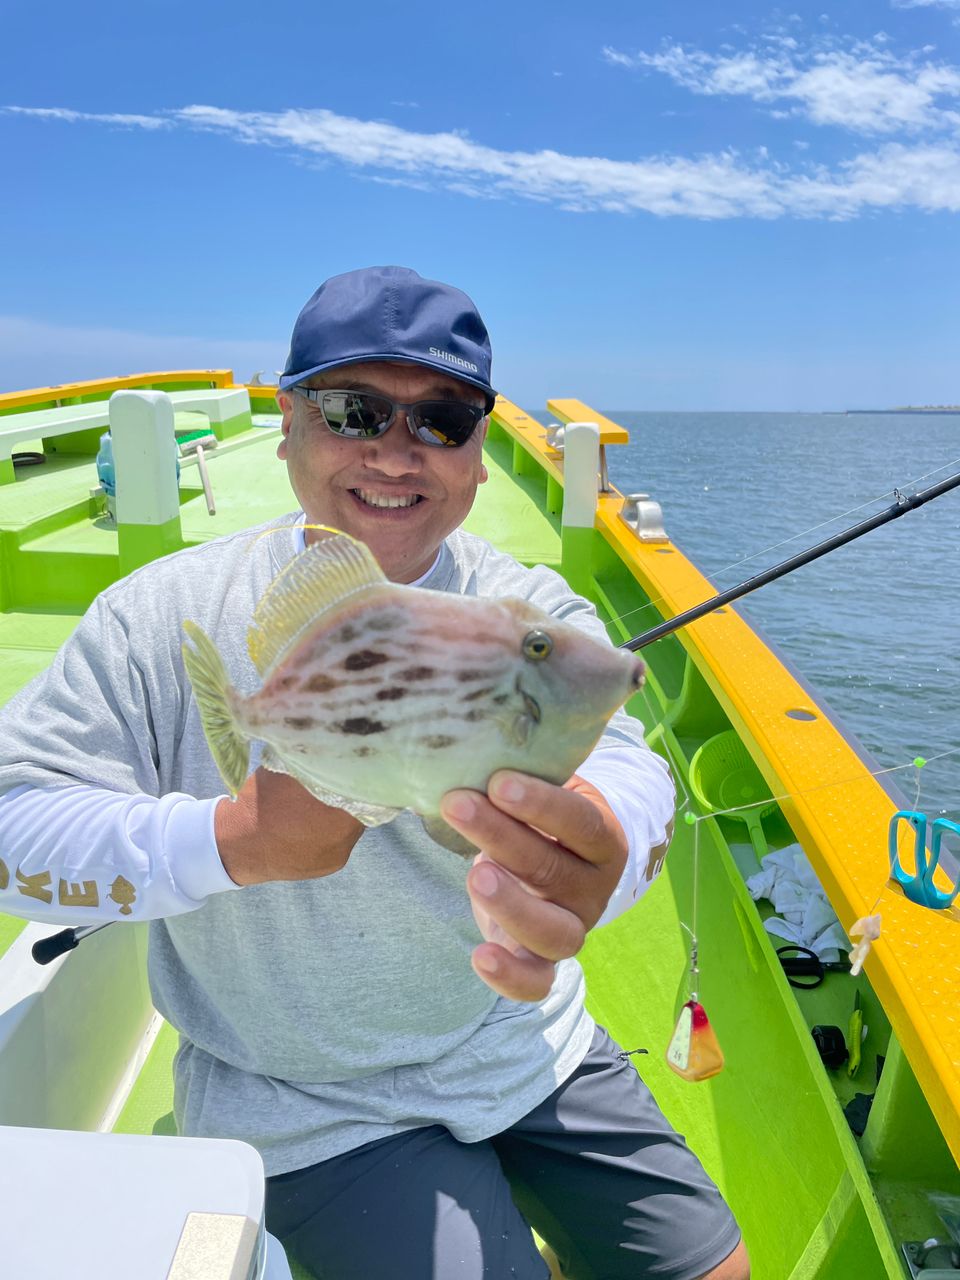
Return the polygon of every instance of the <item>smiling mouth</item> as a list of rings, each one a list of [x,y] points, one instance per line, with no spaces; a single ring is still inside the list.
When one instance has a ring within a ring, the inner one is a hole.
[[[420,494],[391,495],[381,494],[371,491],[355,488],[349,491],[365,505],[377,509],[409,508],[418,504],[423,500]]]

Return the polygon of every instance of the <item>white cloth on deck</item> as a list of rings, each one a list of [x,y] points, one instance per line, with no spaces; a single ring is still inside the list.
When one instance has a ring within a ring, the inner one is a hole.
[[[764,898],[770,901],[778,914],[763,921],[768,932],[784,941],[810,949],[825,963],[837,962],[849,947],[849,941],[800,845],[793,845],[768,854],[761,859],[761,870],[747,879],[746,886],[754,900]]]

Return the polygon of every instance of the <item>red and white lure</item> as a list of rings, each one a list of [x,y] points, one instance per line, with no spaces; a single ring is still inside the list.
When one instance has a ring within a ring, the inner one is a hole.
[[[665,1054],[668,1067],[683,1079],[690,1081],[706,1080],[719,1073],[724,1066],[724,1057],[715,1033],[698,994],[699,976],[697,929],[697,899],[699,848],[699,823],[692,813],[685,814],[685,822],[694,824],[693,890],[692,929],[684,925],[691,937],[690,963],[687,978],[682,989],[688,996],[679,1009],[679,1016]]]

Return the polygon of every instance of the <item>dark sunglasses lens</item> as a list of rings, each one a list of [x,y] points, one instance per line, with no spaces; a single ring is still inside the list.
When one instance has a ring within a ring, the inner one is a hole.
[[[392,402],[386,398],[364,392],[346,392],[332,391],[324,394],[321,403],[323,416],[329,428],[336,434],[352,438],[378,437],[385,431],[392,414]]]
[[[456,401],[424,401],[417,404],[412,411],[414,428],[418,438],[426,444],[444,447],[459,447],[468,441],[482,418],[484,412],[479,407]]]

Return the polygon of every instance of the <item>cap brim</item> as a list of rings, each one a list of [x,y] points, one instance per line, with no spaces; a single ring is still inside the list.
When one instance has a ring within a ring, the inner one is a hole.
[[[413,364],[434,370],[457,381],[462,382],[483,392],[485,397],[485,410],[488,414],[492,411],[498,393],[489,384],[451,367],[443,362],[426,359],[419,359],[393,353],[383,353],[343,358],[317,365],[302,372],[280,374],[279,389],[284,390],[303,382],[316,375],[336,368],[363,363],[396,363]]]

